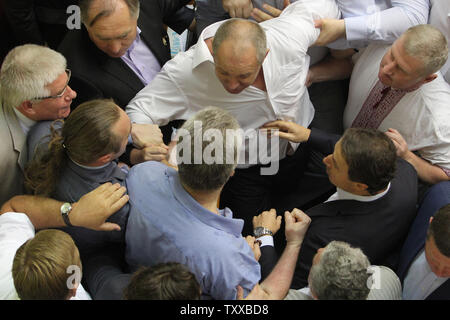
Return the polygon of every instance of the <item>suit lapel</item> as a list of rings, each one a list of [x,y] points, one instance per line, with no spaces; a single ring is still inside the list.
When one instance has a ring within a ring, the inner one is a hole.
[[[9,109],[3,108],[4,115],[12,138],[14,150],[19,153],[18,160],[18,164],[23,172],[27,161],[26,137],[21,127],[16,115],[15,115],[14,111]]]

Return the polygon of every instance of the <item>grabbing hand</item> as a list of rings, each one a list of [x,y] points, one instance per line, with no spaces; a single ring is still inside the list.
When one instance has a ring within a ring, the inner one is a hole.
[[[280,131],[275,131],[274,134],[275,136],[279,136],[280,138],[288,140],[295,143],[304,142],[308,140],[310,135],[311,130],[293,122],[287,121],[277,120],[272,122],[267,123],[261,128],[272,129],[277,129]]]
[[[256,240],[255,237],[251,236],[248,236],[244,238],[252,250],[254,254],[255,260],[258,261],[261,255],[260,246],[260,241]]]
[[[260,22],[272,19],[277,17],[281,14],[282,10],[276,8],[264,3],[262,6],[264,10],[265,10],[269,13],[267,13],[257,8],[254,8],[251,13],[251,16],[258,22]],[[290,4],[290,0],[284,0],[284,5],[283,10]]]
[[[397,152],[397,156],[402,158],[406,160],[407,156],[409,152],[408,146],[405,140],[399,132],[395,129],[389,128],[385,133],[393,142],[396,148]]]
[[[70,213],[70,220],[73,225],[100,231],[110,231],[115,230],[120,231],[120,226],[113,223],[105,222],[109,217],[123,207],[129,201],[129,196],[123,194],[126,192],[126,188],[117,183],[114,185],[108,182],[81,197],[80,200],[72,205],[72,210]]]
[[[150,124],[141,124],[133,123],[132,126],[131,134],[134,146],[139,149],[142,149],[147,146],[154,145],[159,145],[164,142],[162,141],[163,135],[158,125]]]
[[[253,8],[253,4],[252,4],[251,0],[223,0],[222,3],[224,10],[229,13],[230,17],[235,18],[248,18],[250,15]]]
[[[320,34],[313,46],[325,46],[330,43],[340,38],[345,37],[345,22],[342,18],[341,20],[335,19],[321,19],[319,20],[315,20],[315,27],[321,29]]]
[[[273,235],[277,234],[276,233],[280,228],[282,220],[282,216],[277,216],[276,214],[276,210],[274,209],[270,209],[270,211],[265,211],[260,214],[261,215],[255,216],[253,218],[253,228],[260,227],[264,227],[272,231]]]

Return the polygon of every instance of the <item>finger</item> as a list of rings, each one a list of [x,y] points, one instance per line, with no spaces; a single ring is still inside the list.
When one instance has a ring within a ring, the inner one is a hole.
[[[286,229],[288,229],[291,224],[295,222],[295,220],[291,213],[288,211],[286,211],[284,215],[285,219]]]
[[[119,225],[115,224],[116,223],[104,222],[98,229],[98,231],[120,231],[121,229]]]
[[[253,6],[251,2],[249,5],[244,7],[244,11],[243,14],[245,18],[248,18],[250,16],[253,9]]]
[[[278,227],[280,227],[282,222],[282,216],[280,215],[278,216],[277,217],[277,223]]]
[[[239,300],[243,300],[244,298],[243,296],[244,292],[243,294],[243,289],[242,287],[238,285],[236,289],[237,289],[237,295],[236,299]]]
[[[256,21],[260,22],[272,19],[273,17],[268,14],[257,8],[254,8],[252,12],[252,16]]]
[[[278,9],[267,4],[263,4],[263,8],[273,17],[278,17],[281,13],[282,11]]]
[[[277,136],[282,139],[291,141],[295,140],[295,135],[291,133],[281,132],[283,131],[278,131],[274,133],[274,136]]]
[[[255,242],[253,247],[253,251],[255,255],[255,256],[259,257],[261,256],[260,243],[258,240],[257,242]]]
[[[289,130],[292,126],[292,122],[285,121],[281,120],[277,120],[275,121],[269,122],[263,125],[264,128],[277,128],[280,130],[285,131],[289,131]]]
[[[118,201],[113,202],[110,206],[110,210],[114,213],[121,209],[129,200],[129,196],[128,195],[124,195],[117,200]]]
[[[229,13],[230,17],[235,18],[236,16],[235,11],[232,7],[229,11]]]
[[[110,182],[106,182],[95,189],[93,190],[99,193],[102,193],[107,192],[111,190],[112,183]],[[116,190],[114,189],[112,192],[113,192]]]
[[[315,28],[317,28],[321,29],[323,25],[323,20],[321,19],[319,20],[315,20],[314,22]]]
[[[272,208],[268,211],[272,214],[275,214],[276,216],[276,209]]]

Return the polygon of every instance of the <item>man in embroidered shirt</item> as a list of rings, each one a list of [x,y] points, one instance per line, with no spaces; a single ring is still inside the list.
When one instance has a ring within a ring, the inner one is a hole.
[[[443,78],[439,70],[446,61],[448,53],[447,41],[440,31],[429,25],[419,25],[409,29],[391,46],[372,44],[359,57],[352,71],[348,99],[344,114],[344,128],[355,127],[376,128],[385,132],[394,141],[399,156],[410,162],[416,169],[421,180],[430,184],[450,179],[450,126],[447,120],[450,116],[448,105],[450,98],[450,87]],[[321,69],[320,64],[313,67],[313,74],[318,77],[323,76],[324,72],[331,77],[330,68]]]
[[[162,70],[147,87],[140,91],[127,107],[127,112],[133,122],[163,125],[174,119],[187,119],[197,111],[211,105],[227,110],[238,119],[241,128],[245,131],[258,128],[265,123],[277,119],[290,120],[305,126],[309,125],[314,115],[314,110],[304,85],[309,65],[309,58],[306,54],[307,48],[315,42],[320,31],[314,27],[313,17],[338,17],[339,13],[335,1],[323,0],[317,1],[301,0],[287,7],[280,17],[258,24],[251,21],[238,19],[215,23],[205,29],[196,45],[185,53],[180,54],[164,65]],[[273,208],[270,199],[274,192],[268,189],[276,183],[269,180],[280,175],[261,176],[259,168],[255,166],[250,178],[242,178],[244,173],[249,174],[252,163],[241,164],[221,197],[222,205],[229,207],[237,216],[247,219],[243,234],[251,233],[251,219],[255,213]],[[296,151],[298,144],[280,141],[280,172],[290,159],[284,159],[288,151]],[[259,133],[248,137],[247,145],[257,144]],[[245,185],[245,189],[236,185],[239,178]],[[227,193],[233,199],[233,203],[227,200]],[[244,158],[249,159],[253,155],[246,154]],[[274,167],[279,161],[272,161]]]

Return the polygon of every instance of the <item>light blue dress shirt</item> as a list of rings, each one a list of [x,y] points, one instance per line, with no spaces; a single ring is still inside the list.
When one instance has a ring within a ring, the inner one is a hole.
[[[127,187],[130,198],[130,213],[126,233],[126,258],[133,271],[140,265],[152,266],[158,263],[171,262],[178,262],[186,265],[196,277],[202,289],[202,298],[225,299],[236,299],[236,285],[243,286],[245,296],[260,279],[260,267],[246,241],[242,236],[243,220],[232,218],[232,212],[227,208],[219,215],[204,208],[189,195],[181,185],[177,171],[158,162],[146,162],[132,167],[127,178]]]
[[[423,249],[417,256],[411,265],[407,274],[404,281],[403,292],[403,300],[423,300],[425,299],[445,282],[449,279],[436,276],[431,270],[425,256],[425,250]]]
[[[371,42],[393,43],[400,35],[410,27],[419,24],[426,24],[428,21],[429,9],[429,0],[360,0],[356,1],[352,0],[335,0],[339,8],[345,21],[346,29],[346,39],[340,39],[328,45],[332,49],[359,48],[366,47]]]

